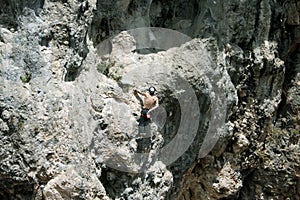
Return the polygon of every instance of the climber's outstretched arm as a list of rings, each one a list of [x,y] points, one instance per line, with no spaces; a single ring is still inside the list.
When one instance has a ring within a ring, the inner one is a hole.
[[[143,93],[136,89],[134,89],[134,92],[143,96],[146,97],[146,93]]]

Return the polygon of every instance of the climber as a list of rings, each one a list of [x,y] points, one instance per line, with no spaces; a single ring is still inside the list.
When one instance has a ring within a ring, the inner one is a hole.
[[[156,89],[152,86],[151,86],[148,91],[149,92],[143,93],[136,89],[134,89],[134,93],[142,95],[144,97],[143,106],[141,113],[140,119],[138,120],[139,122],[139,133],[150,133],[150,124],[151,120],[150,113],[152,111],[158,107],[158,99],[155,95],[155,93]]]

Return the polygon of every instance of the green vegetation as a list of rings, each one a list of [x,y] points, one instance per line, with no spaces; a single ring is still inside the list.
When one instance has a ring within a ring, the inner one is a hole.
[[[276,138],[280,136],[282,134],[282,130],[280,128],[274,127],[272,130],[272,136],[274,137],[275,135]]]
[[[290,135],[293,136],[300,136],[300,134],[299,130],[293,129],[290,130]]]
[[[284,134],[289,134],[289,136],[293,137],[300,136],[300,134],[299,130],[298,130],[294,128],[289,128],[288,130],[284,130],[279,128],[276,128],[276,127],[272,129],[272,137],[276,137],[277,138]]]
[[[24,124],[24,120],[20,119],[19,119],[17,123],[17,127],[19,131],[20,130],[22,129]]]
[[[266,151],[258,150],[256,153],[256,154],[262,161],[266,161],[268,157],[266,153],[264,152]]]
[[[112,75],[108,76],[117,82],[119,82],[120,81],[122,77],[120,75],[114,74],[110,74]]]
[[[106,61],[101,61],[97,66],[97,70],[101,73],[108,77],[113,79],[114,80],[118,82],[120,81],[122,77],[118,74],[119,69],[124,69],[124,65],[122,65],[116,66],[116,61],[110,58]]]
[[[109,72],[109,69],[114,66],[115,66],[116,62],[116,61],[111,59],[110,57],[107,61],[101,61],[97,66],[97,70],[101,73],[107,76],[108,76]]]
[[[27,83],[31,80],[32,74],[31,72],[24,72],[20,75],[20,79],[23,83]]]

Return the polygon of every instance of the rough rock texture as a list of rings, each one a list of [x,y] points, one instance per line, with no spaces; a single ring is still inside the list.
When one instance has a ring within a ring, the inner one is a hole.
[[[36,0],[32,1],[0,0],[0,72],[1,76],[0,113],[0,199],[186,199],[300,199],[300,149],[299,145],[300,129],[300,0],[255,0],[201,1],[121,0],[115,1],[97,0]],[[152,135],[137,135],[137,121],[141,106],[140,100],[133,92],[134,87],[144,91],[152,84],[158,89],[160,106],[153,114]],[[148,26],[166,28],[162,29],[135,29]],[[169,29],[178,30],[181,34]]]

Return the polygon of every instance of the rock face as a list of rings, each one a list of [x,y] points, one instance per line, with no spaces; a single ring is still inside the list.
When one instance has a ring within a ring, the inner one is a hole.
[[[299,199],[300,193],[299,133],[300,127],[300,0],[279,1],[256,0],[252,1],[201,1],[121,0],[115,1],[97,0],[38,0],[32,1],[0,0],[0,56],[1,60],[0,127],[0,199],[186,199]],[[156,86],[160,105],[152,114],[151,133],[144,135],[137,132],[141,107],[141,98],[132,92],[135,87],[145,92],[150,85]]]

